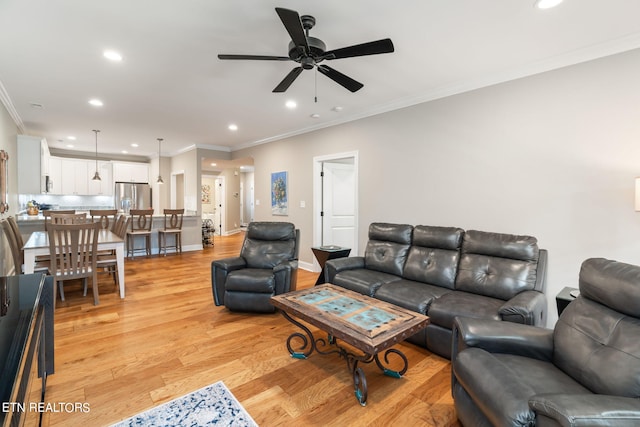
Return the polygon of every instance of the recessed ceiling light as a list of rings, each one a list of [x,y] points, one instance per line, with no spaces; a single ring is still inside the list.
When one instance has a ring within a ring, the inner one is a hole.
[[[340,106],[336,106],[332,108],[332,111],[337,112],[341,112],[343,109],[344,108]]]
[[[70,140],[75,141],[77,138],[74,136],[68,136],[67,139]]]
[[[30,103],[30,106],[33,108],[39,109],[43,108],[43,105],[39,103]]]
[[[238,126],[235,124],[230,124],[228,127],[228,129],[232,131],[236,131],[238,130]]]
[[[99,107],[103,106],[103,102],[101,100],[97,99],[91,99],[90,101],[89,99],[89,104],[91,104],[93,106]]]
[[[286,107],[290,109],[295,109],[297,107],[297,103],[295,101],[291,100],[290,100],[285,103]]]
[[[320,118],[320,114],[316,113],[312,114],[311,113],[310,117],[315,119]]]
[[[67,144],[66,147],[69,148],[74,148],[74,145],[72,144]]]
[[[139,146],[137,143],[132,143],[131,146],[135,148]]]
[[[535,6],[539,9],[547,9],[555,7],[559,5],[564,0],[538,0],[535,2]]]
[[[103,52],[103,56],[108,59],[112,61],[117,62],[122,61],[122,56],[119,52],[112,50],[106,50]]]
[[[128,151],[124,150],[122,150],[121,153],[124,154],[128,154]]]
[[[216,166],[218,165],[215,163],[211,163],[210,165],[215,167]]]

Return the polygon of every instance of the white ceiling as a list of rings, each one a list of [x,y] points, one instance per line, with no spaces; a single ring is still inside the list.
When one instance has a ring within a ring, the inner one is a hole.
[[[193,0],[0,0],[0,97],[26,134],[45,136],[51,147],[65,149],[69,134],[77,137],[74,150],[94,152],[94,129],[100,129],[98,152],[115,155],[125,149],[132,155],[157,157],[157,138],[164,138],[162,156],[178,153],[193,147],[233,150],[536,73],[640,47],[640,0],[567,0],[556,8],[543,11],[533,7],[534,0],[350,0],[282,1],[252,0],[235,1]],[[395,53],[330,61],[330,66],[363,83],[364,88],[354,94],[314,71],[304,71],[284,95],[271,91],[294,66],[294,62],[222,61],[216,58],[218,53],[286,56],[289,37],[273,8],[283,7],[314,16],[317,22],[310,34],[323,40],[332,49],[389,37],[395,45]],[[113,64],[101,56],[105,48],[120,50],[125,60]],[[100,109],[87,104],[93,96],[105,101]],[[288,110],[283,104],[290,99],[297,101],[298,109]],[[234,133],[226,128],[232,122],[240,128]]]

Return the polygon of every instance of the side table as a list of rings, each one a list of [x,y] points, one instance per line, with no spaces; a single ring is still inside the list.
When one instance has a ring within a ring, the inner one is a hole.
[[[572,293],[574,294],[580,291],[576,288],[570,287],[565,287],[557,294],[556,298],[556,302],[557,306],[558,316],[560,316],[562,312],[576,297]]]
[[[325,265],[327,260],[345,257],[349,256],[350,250],[352,249],[333,245],[328,246],[313,247],[311,248],[314,255],[321,267],[321,271],[315,284],[316,285],[325,283],[324,281]]]

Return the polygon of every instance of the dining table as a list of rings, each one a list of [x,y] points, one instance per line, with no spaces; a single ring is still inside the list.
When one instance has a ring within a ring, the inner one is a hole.
[[[125,281],[124,252],[125,240],[110,230],[106,229],[100,229],[99,232],[97,247],[99,251],[106,250],[115,250],[116,256],[117,270],[120,295],[121,299],[125,297]],[[24,246],[24,274],[30,274],[34,272],[36,256],[46,256],[50,255],[49,239],[47,231],[34,231],[30,236]]]

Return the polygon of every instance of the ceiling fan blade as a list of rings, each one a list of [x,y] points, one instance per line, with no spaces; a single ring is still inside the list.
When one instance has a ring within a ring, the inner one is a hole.
[[[292,40],[297,47],[302,46],[305,48],[305,52],[309,52],[309,47],[299,14],[295,11],[283,8],[275,8],[275,9]]]
[[[334,81],[347,89],[352,92],[356,92],[364,86],[363,84],[347,76],[328,66],[324,65],[318,65],[317,67],[320,72]]]
[[[224,54],[218,54],[218,58],[222,60],[263,60],[280,61],[284,61],[291,59],[288,57],[278,56],[256,55],[246,55]]]
[[[370,55],[389,53],[394,52],[394,47],[390,38],[369,42],[328,51],[323,54],[323,58],[328,60]]]
[[[301,67],[296,67],[287,74],[287,75],[278,85],[272,92],[278,93],[279,92],[285,92],[300,74],[304,69]]]

